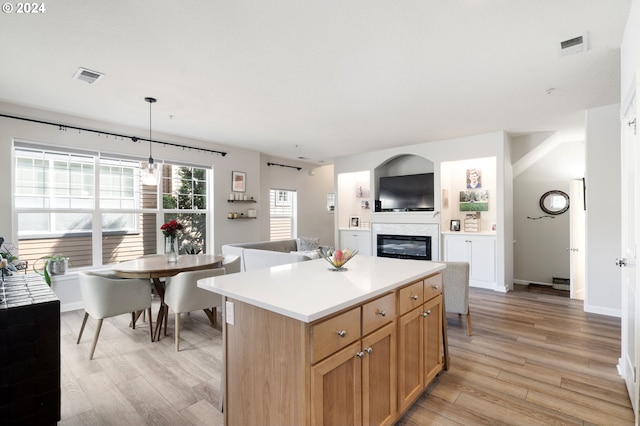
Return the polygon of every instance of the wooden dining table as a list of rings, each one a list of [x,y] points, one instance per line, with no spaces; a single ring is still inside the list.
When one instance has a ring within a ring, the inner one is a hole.
[[[154,340],[159,340],[163,321],[165,325],[165,334],[168,314],[168,307],[164,302],[164,297],[165,291],[164,282],[160,279],[174,276],[181,272],[202,270],[222,267],[223,257],[218,255],[209,255],[200,254],[196,255],[179,255],[177,262],[168,262],[164,256],[156,256],[142,257],[132,260],[119,263],[113,266],[112,269],[117,276],[124,278],[145,278],[150,279],[154,286],[156,293],[161,297],[161,303],[156,322],[156,327],[154,333]]]

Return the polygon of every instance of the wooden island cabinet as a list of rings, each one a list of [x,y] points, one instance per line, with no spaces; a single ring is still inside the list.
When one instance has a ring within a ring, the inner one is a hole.
[[[445,265],[431,262],[358,256],[349,263],[349,270],[339,272],[329,271],[327,262],[319,260],[200,280],[198,286],[221,294],[225,297],[223,336],[225,361],[224,405],[225,425],[393,425],[443,368],[442,270]]]

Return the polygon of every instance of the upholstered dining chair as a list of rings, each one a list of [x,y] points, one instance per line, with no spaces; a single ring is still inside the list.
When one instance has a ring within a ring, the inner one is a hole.
[[[175,349],[179,352],[180,330],[181,314],[199,310],[203,310],[213,325],[216,323],[217,307],[222,304],[222,296],[218,294],[197,287],[197,280],[226,274],[225,268],[210,269],[197,271],[182,272],[172,277],[167,278],[165,289],[165,303],[175,314]]]
[[[240,266],[241,257],[238,255],[223,255],[223,262],[222,264],[225,269],[227,274],[237,273],[241,271],[241,264]]]
[[[89,357],[92,361],[104,319],[127,313],[132,313],[131,327],[135,329],[136,312],[147,310],[149,319],[149,331],[152,342],[153,336],[151,310],[151,294],[148,280],[140,279],[126,279],[117,277],[113,275],[90,272],[79,272],[79,280],[81,293],[84,305],[85,313],[77,342],[79,344],[89,315],[98,320]]]
[[[467,333],[470,337],[472,334],[471,319],[469,307],[469,262],[457,262],[445,261],[440,263],[446,264],[446,268],[443,272],[443,279],[445,310],[448,313],[456,313],[459,315],[466,315],[466,323]]]

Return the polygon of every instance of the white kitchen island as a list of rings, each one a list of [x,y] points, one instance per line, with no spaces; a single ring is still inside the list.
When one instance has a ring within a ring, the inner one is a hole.
[[[446,265],[427,261],[393,259],[357,255],[346,265],[347,271],[331,271],[329,263],[321,259],[205,279],[198,282],[199,287],[221,294],[225,298],[223,333],[225,360],[225,424],[233,425],[393,424],[443,368],[443,305],[441,272]]]

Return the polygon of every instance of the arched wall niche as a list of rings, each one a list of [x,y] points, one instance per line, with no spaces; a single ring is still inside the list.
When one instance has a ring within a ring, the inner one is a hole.
[[[378,166],[374,170],[374,183],[376,200],[379,198],[379,185],[378,185],[380,177],[407,175],[434,172],[435,167],[434,162],[419,155],[411,154],[402,154],[393,157]]]

